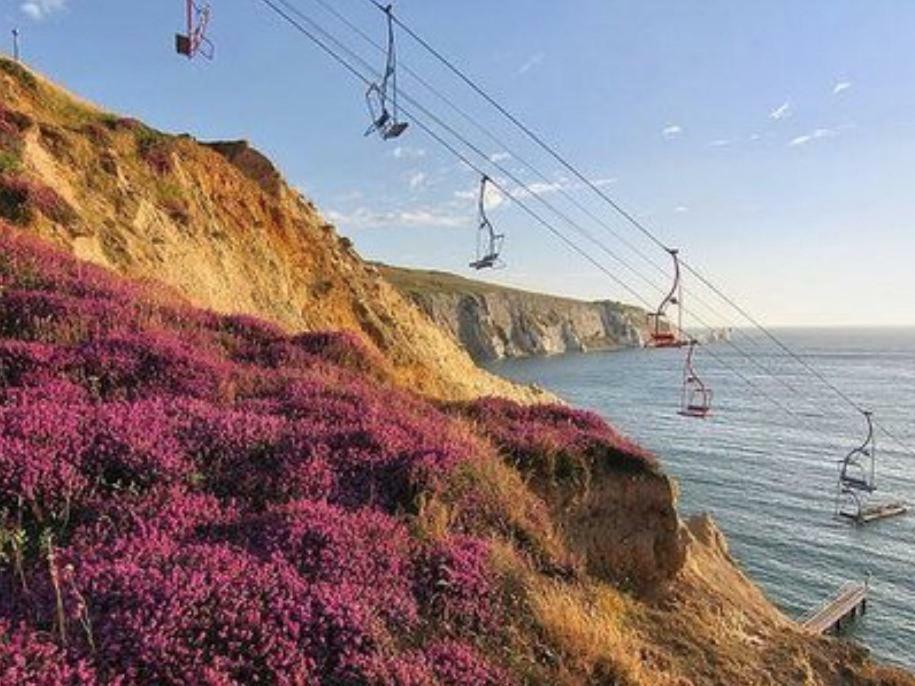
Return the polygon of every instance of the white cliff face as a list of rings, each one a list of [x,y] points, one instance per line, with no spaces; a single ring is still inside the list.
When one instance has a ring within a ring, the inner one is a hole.
[[[486,361],[509,357],[522,357],[642,346],[645,327],[645,313],[640,309],[611,302],[586,302],[499,287],[446,275],[386,268],[382,270],[385,277],[418,305],[426,315],[457,338],[476,361]]]

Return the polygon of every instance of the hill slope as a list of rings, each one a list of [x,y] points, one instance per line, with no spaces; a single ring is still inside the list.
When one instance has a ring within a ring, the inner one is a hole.
[[[9,62],[0,61],[0,301],[0,683],[42,686],[65,684],[350,684],[420,686],[621,684],[627,686],[774,684],[913,686],[910,675],[876,666],[853,644],[805,636],[743,576],[710,519],[679,521],[675,487],[655,459],[593,414],[554,405],[522,405],[506,399],[466,399],[478,392],[503,390],[526,400],[532,395],[479,373],[456,346],[335,237],[308,203],[286,189],[273,167],[244,144],[225,144],[212,149],[91,109]],[[235,314],[246,309],[286,326]]]
[[[530,400],[539,395],[480,371],[450,337],[435,326],[358,257],[347,240],[340,239],[311,203],[289,188],[269,161],[243,143],[201,145],[188,136],[168,136],[133,120],[108,114],[75,98],[8,60],[0,60],[0,111],[4,149],[1,165],[0,214],[86,259],[132,277],[153,278],[171,286],[195,304],[226,313],[257,313],[292,330],[349,329],[383,352],[403,385],[439,397],[464,398],[493,393]]]
[[[434,321],[452,334],[477,362],[510,357],[520,357],[641,346],[647,335],[646,313],[642,309],[610,301],[589,302],[503,287],[446,273],[378,265],[384,278],[407,296]]]

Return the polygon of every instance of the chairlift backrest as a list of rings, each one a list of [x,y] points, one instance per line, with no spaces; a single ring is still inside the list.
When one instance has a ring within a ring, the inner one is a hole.
[[[674,276],[671,288],[659,305],[655,312],[649,313],[648,317],[651,328],[651,343],[658,347],[668,347],[680,345],[680,337],[679,324],[674,330],[668,322],[667,330],[663,329],[664,323],[667,318],[667,308],[672,305],[682,308],[682,299],[680,295],[681,281],[680,267],[677,249],[667,249],[674,262]]]
[[[408,127],[408,123],[399,120],[396,50],[394,32],[394,21],[391,4],[383,8],[386,15],[388,36],[386,58],[384,69],[380,83],[373,83],[369,85],[365,96],[372,123],[365,133],[366,137],[376,132],[385,140],[395,139],[402,135]]]
[[[216,50],[206,34],[211,16],[211,6],[206,2],[199,4],[193,0],[186,0],[186,34],[176,34],[175,39],[176,52],[191,59],[199,54],[207,59],[212,59]]]
[[[486,212],[485,202],[487,186],[492,181],[485,174],[481,179],[479,190],[478,205],[477,252],[476,260],[469,264],[474,269],[496,268],[503,265],[500,258],[505,235],[496,232]]]
[[[862,490],[870,492],[876,490],[875,477],[876,441],[873,424],[872,413],[864,410],[863,415],[867,423],[867,434],[862,444],[852,449],[841,462],[839,481],[840,488]]]
[[[711,389],[706,386],[697,373],[694,366],[694,352],[698,341],[690,340],[686,360],[684,366],[680,414],[687,417],[706,418],[711,411],[713,393]]]

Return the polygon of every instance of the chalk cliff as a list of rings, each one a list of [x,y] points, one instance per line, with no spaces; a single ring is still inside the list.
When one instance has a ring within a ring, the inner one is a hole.
[[[611,301],[589,302],[504,287],[440,272],[416,270],[378,265],[385,279],[410,299],[431,319],[452,334],[476,361],[642,346],[646,334],[646,313],[639,308]]]

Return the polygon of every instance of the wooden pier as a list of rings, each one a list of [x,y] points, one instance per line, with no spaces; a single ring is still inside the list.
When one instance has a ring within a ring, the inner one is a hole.
[[[838,633],[845,627],[866,611],[869,583],[865,582],[850,582],[843,585],[835,596],[829,600],[816,610],[803,617],[800,621],[802,628],[808,633],[819,635],[830,633]]]

